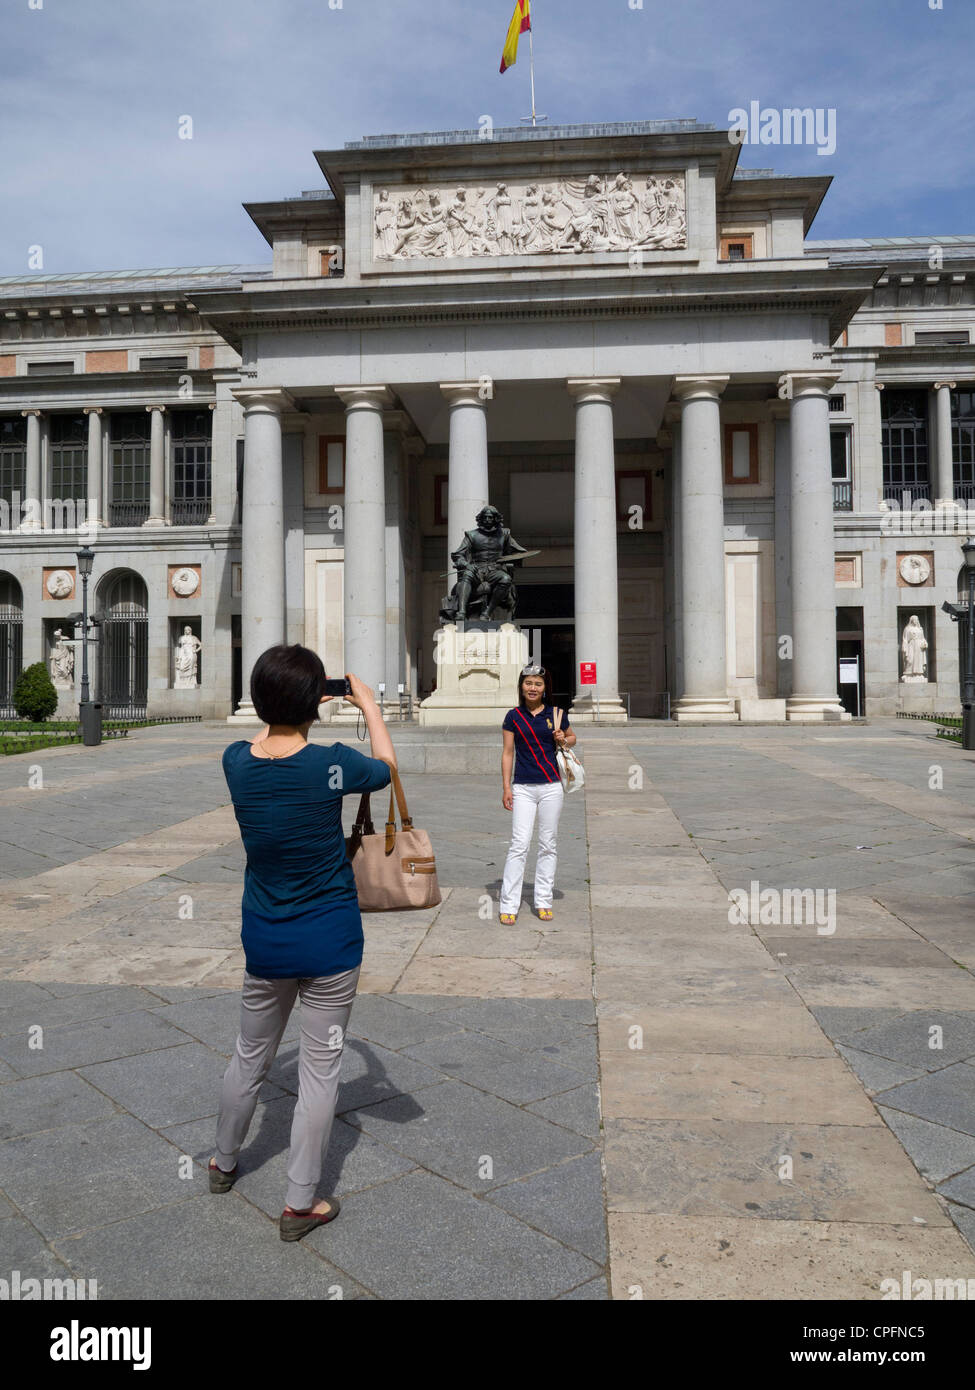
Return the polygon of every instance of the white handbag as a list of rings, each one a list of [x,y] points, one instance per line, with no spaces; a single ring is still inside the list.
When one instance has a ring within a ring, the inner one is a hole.
[[[557,749],[556,759],[560,777],[564,789],[568,794],[578,790],[585,785],[585,774],[583,765],[571,748]],[[561,710],[555,706],[554,713],[554,726],[557,731],[561,723]]]

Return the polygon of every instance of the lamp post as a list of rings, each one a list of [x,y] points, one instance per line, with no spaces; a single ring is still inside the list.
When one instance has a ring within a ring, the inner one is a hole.
[[[962,747],[968,751],[975,751],[975,541],[969,536],[962,546],[964,564],[963,569],[967,590],[967,601],[954,604],[946,602],[941,607],[956,623],[965,620],[964,641],[958,645],[963,649],[961,678],[962,730]]]
[[[88,652],[88,582],[91,575],[94,561],[94,551],[89,545],[76,552],[78,572],[82,579],[83,593],[82,624],[82,674],[81,699],[79,711],[82,734],[84,744],[90,746],[100,744],[101,740],[100,706],[94,706],[90,699]]]

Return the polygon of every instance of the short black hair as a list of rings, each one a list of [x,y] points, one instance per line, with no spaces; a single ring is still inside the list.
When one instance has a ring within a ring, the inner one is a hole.
[[[298,727],[317,718],[321,699],[325,691],[326,673],[322,662],[315,652],[298,644],[291,646],[279,644],[266,650],[255,663],[250,680],[251,699],[259,718],[269,725],[285,725]]]
[[[540,673],[535,673],[525,670],[520,673],[518,685],[518,699],[519,707],[525,708],[527,703],[524,694],[523,686],[526,677],[533,674],[541,674],[544,684],[543,704],[551,704],[553,696],[551,672],[546,668]]]

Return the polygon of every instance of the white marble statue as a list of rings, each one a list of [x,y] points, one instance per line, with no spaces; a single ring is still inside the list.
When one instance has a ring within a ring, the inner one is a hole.
[[[592,174],[585,178],[533,182],[526,180],[498,183],[493,193],[459,187],[383,188],[374,193],[374,259],[403,260],[420,257],[459,258],[632,250],[639,247],[656,250],[680,249],[686,246],[685,182],[682,174],[666,177],[647,176],[645,189],[635,187],[630,175],[622,171],[613,175]]]
[[[54,633],[54,644],[50,659],[50,666],[52,681],[56,689],[69,690],[73,688],[74,678],[75,652],[73,642],[64,638],[62,630],[57,628]]]
[[[902,682],[921,682],[927,680],[927,653],[928,643],[917,614],[911,616],[903,631],[901,649],[903,667]]]
[[[199,654],[202,650],[202,642],[193,634],[191,626],[186,625],[176,647],[174,689],[192,689],[198,687],[198,664]]]

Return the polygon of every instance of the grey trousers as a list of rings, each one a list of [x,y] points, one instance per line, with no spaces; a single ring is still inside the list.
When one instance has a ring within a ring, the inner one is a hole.
[[[233,1170],[254,1113],[260,1088],[272,1064],[297,996],[301,997],[299,1064],[299,1091],[293,1119],[289,1159],[287,1205],[298,1211],[313,1207],[323,1159],[330,1137],[335,1109],[342,1052],[361,967],[327,977],[267,980],[244,973],[240,1030],[234,1054],[224,1076],[216,1134],[215,1162],[224,1172]]]

